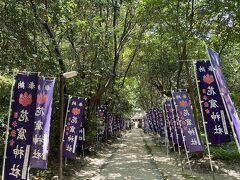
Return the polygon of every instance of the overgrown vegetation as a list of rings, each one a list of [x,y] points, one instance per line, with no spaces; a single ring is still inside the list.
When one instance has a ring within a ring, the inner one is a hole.
[[[45,1],[31,0],[24,1],[0,0],[0,52],[0,90],[0,118],[2,126],[6,125],[11,84],[11,73],[14,69],[40,72],[46,76],[56,76],[58,82],[59,73],[76,69],[79,73],[77,78],[67,80],[65,93],[87,98],[86,124],[88,140],[94,141],[97,123],[96,112],[97,105],[107,104],[110,111],[116,111],[129,117],[135,108],[147,109],[160,106],[163,98],[170,95],[167,90],[181,88],[189,90],[197,118],[197,124],[202,124],[199,111],[193,70],[191,62],[180,60],[207,59],[205,45],[210,46],[219,53],[228,85],[238,110],[240,105],[240,66],[239,62],[240,38],[240,4],[238,0],[211,2],[213,1],[175,0],[171,1],[161,0],[80,0]],[[59,108],[59,86],[57,82],[54,98],[51,133],[51,148],[54,149],[58,130]],[[219,158],[228,152],[230,157],[236,153],[230,153],[233,145],[227,145],[218,150],[214,148],[215,157]]]

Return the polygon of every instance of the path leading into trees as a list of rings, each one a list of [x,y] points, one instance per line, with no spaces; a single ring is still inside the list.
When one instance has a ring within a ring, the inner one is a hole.
[[[122,141],[121,146],[109,159],[105,166],[103,168],[98,176],[91,178],[94,179],[161,179],[162,175],[157,167],[156,163],[152,158],[151,154],[142,135],[142,130],[138,129],[133,129],[131,133],[129,133],[124,137]]]
[[[88,159],[88,165],[82,169],[69,179],[84,179],[99,180],[112,179],[125,180],[123,179],[132,180],[144,180],[167,179],[176,180],[187,179],[191,179],[191,173],[188,169],[188,164],[184,161],[183,164],[185,167],[183,173],[182,171],[180,161],[175,157],[173,151],[167,158],[166,154],[165,147],[160,145],[156,140],[154,143],[154,138],[148,134],[144,134],[142,129],[133,129],[125,134],[119,142],[113,144],[106,148],[105,146],[104,151],[100,151],[100,154],[96,157]],[[196,163],[193,166],[194,172],[193,174],[196,179],[212,179],[212,175],[208,169],[208,163],[207,161],[204,163]],[[238,179],[240,176],[236,175],[236,172],[233,172],[234,176],[229,176],[229,173],[223,173],[219,172],[215,174],[216,179],[220,180],[231,179]],[[183,154],[183,159],[185,159]]]

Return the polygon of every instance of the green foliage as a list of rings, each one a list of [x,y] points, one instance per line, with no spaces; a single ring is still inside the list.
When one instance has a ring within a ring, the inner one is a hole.
[[[11,78],[10,78],[6,76],[0,76],[0,87],[1,91],[0,96],[0,107],[1,111],[0,116],[0,126],[5,126],[7,122],[8,112],[9,104],[11,92],[12,81]]]
[[[119,112],[131,117],[132,109],[139,108],[146,110],[153,106],[160,107],[163,98],[170,95],[169,90],[179,88],[195,90],[195,100],[198,100],[195,86],[190,88],[186,68],[180,60],[203,59],[208,58],[205,48],[206,44],[221,54],[221,62],[229,88],[237,109],[240,105],[240,67],[239,62],[240,48],[240,15],[239,4],[238,0],[226,1],[221,1],[214,3],[210,1],[186,1],[180,0],[176,1],[156,0],[148,0],[134,1],[130,0],[112,1],[105,0],[97,1],[80,0],[44,1],[0,0],[0,51],[0,72],[6,73],[15,69],[40,72],[44,75],[57,78],[54,96],[51,132],[51,143],[54,149],[58,134],[59,106],[59,72],[75,70],[79,72],[79,76],[66,80],[66,93],[87,98],[86,123],[88,140],[94,142],[98,123],[96,116],[96,107],[101,104],[108,104],[109,110]],[[10,77],[0,75],[0,86],[1,120],[6,122],[11,84]],[[190,82],[195,83],[192,64],[188,62],[187,66],[190,70]],[[219,153],[227,153],[223,147]]]
[[[230,160],[240,160],[239,153],[236,147],[236,146],[235,142],[231,142],[233,143],[229,143],[222,145],[220,145],[210,146],[211,155],[212,154],[214,159]]]

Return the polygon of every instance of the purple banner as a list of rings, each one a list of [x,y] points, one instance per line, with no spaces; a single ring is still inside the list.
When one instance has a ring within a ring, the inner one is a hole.
[[[117,131],[117,114],[115,113],[111,114],[113,115],[113,131]]]
[[[84,99],[77,97],[71,97],[69,100],[68,109],[66,118],[65,123],[64,133],[63,146],[63,156],[68,158],[75,159],[76,157],[77,152],[78,148],[78,142],[80,129],[83,127],[84,111],[84,103],[85,103]]]
[[[154,131],[152,119],[152,115],[150,110],[146,112],[147,116],[148,123],[149,125],[149,129],[150,131]]]
[[[32,143],[33,131],[35,114],[36,106],[37,94],[38,80],[39,78],[37,74],[27,74],[29,75],[22,74],[18,74],[15,79],[15,85],[13,91],[13,97],[11,105],[11,114],[9,124],[9,133],[7,143],[6,156],[4,160],[4,169],[2,177],[6,180],[27,179],[28,177],[28,173],[31,147]]]
[[[148,120],[146,114],[144,117],[144,128],[147,132],[149,129],[150,131],[149,126]]]
[[[152,120],[154,128],[154,130],[156,133],[159,132],[158,123],[157,110],[157,108],[152,108],[151,110],[152,116]]]
[[[179,92],[175,91],[177,92],[173,92],[173,98],[177,113],[178,116],[180,120],[182,131],[183,139],[185,143],[186,147],[189,152],[196,152],[203,151],[203,148],[200,141],[197,130],[195,124],[193,113],[188,95],[186,91],[181,91]]]
[[[119,113],[117,116],[117,130],[120,130],[121,119],[121,115]]]
[[[170,136],[171,137],[173,142],[176,144],[177,144],[177,137],[175,125],[175,120],[173,114],[173,110],[171,100],[166,100],[165,104],[166,116],[167,123],[169,124]]]
[[[171,136],[170,124],[167,118],[166,102],[167,101],[164,101],[163,104],[164,115],[165,119],[166,129],[166,134],[169,141],[172,141],[172,136],[171,138],[172,134]]]
[[[173,114],[175,121],[174,120],[175,125],[175,129],[177,136],[178,145],[181,147],[182,147],[184,146],[181,132],[181,127],[179,119],[177,116],[177,114],[173,99],[171,101],[171,106],[173,110]]]
[[[230,134],[228,128],[228,124],[226,112],[225,110],[223,101],[220,93],[213,73],[213,69],[210,63],[210,61],[197,61],[195,65],[197,81],[198,85],[200,98],[201,100],[202,112],[204,117],[206,129],[208,136],[208,140],[213,144],[219,144],[229,142],[231,141]]]
[[[38,90],[35,116],[34,127],[33,142],[32,142],[30,158],[30,167],[33,168],[38,168],[45,169],[47,168],[48,160],[48,152],[49,138],[50,124],[52,108],[52,102],[53,92],[55,80],[45,80],[41,78],[40,78],[38,82]]]
[[[240,150],[240,121],[236,110],[233,102],[230,95],[225,79],[220,63],[219,57],[217,53],[213,51],[211,50],[213,49],[208,48],[209,58],[210,56],[210,61],[214,71],[213,71],[219,87],[220,92],[224,101],[226,109],[229,115],[229,117],[231,120],[236,137],[236,141],[238,146],[239,152]]]
[[[79,135],[79,142],[78,140],[79,145],[84,145],[86,140],[85,137],[85,128],[81,127],[80,126]]]
[[[163,110],[161,109],[158,110],[159,125],[159,132],[161,137],[165,137],[165,122],[163,112]]]
[[[111,134],[113,133],[113,118],[114,120],[113,116],[114,118],[114,113],[108,113],[108,133]]]
[[[98,130],[98,135],[99,137],[103,137],[106,129],[107,127],[106,123],[107,119],[107,106],[105,105],[100,105],[102,106],[98,107],[98,116],[100,119],[100,126]]]

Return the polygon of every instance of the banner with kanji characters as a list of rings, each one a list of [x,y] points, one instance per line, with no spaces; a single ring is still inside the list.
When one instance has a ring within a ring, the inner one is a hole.
[[[38,82],[39,76],[35,73],[22,74],[18,73],[15,78],[15,83],[13,91],[13,95],[11,103],[11,113],[8,126],[9,126],[9,132],[6,147],[6,156],[4,159],[2,179],[8,180],[23,179],[27,179],[28,177],[30,154],[32,142],[34,123],[36,106]]]
[[[63,141],[63,156],[67,158],[75,159],[77,153],[78,147],[79,133],[82,126],[83,128],[84,110],[84,106],[85,102],[84,99],[77,97],[70,97],[68,105],[66,118],[65,123]]]
[[[112,116],[113,119],[112,120],[113,126],[112,124],[113,128],[113,131],[117,131],[117,116],[119,116],[115,113],[113,113]]]
[[[237,141],[239,152],[240,150],[240,120],[237,113],[236,109],[230,95],[225,78],[223,73],[218,54],[212,50],[213,49],[207,48],[210,59],[210,61],[214,71],[213,71],[219,87],[220,92],[222,96],[223,100],[225,104],[226,109],[230,119],[233,125],[233,129],[236,136],[236,143]]]
[[[176,110],[173,99],[171,99],[171,106],[173,110],[173,114],[175,121],[175,126],[176,130],[175,128],[176,131],[178,144],[180,147],[183,147],[184,143],[183,145],[183,141],[181,133],[181,128],[179,118],[178,118]]]
[[[172,93],[175,106],[177,114],[179,118],[182,130],[183,140],[185,143],[186,147],[189,152],[196,152],[203,151],[203,149],[195,124],[193,113],[188,95],[186,91],[184,90],[180,91],[175,91]]]
[[[152,119],[151,111],[149,109],[146,113],[148,123],[149,127],[150,132],[151,131],[154,131]]]
[[[164,118],[163,111],[162,109],[158,109],[157,113],[158,113],[159,127],[159,132],[161,137],[165,137],[165,122]]]
[[[152,108],[151,110],[152,114],[152,118],[154,129],[154,130],[156,133],[159,132],[158,117],[157,112],[157,108]]]
[[[176,144],[177,144],[177,134],[176,129],[175,125],[176,126],[174,121],[175,121],[173,114],[173,110],[171,100],[166,100],[165,103],[166,117],[167,123],[169,127],[170,133],[170,137],[171,137],[173,142]]]
[[[33,168],[38,168],[45,169],[47,168],[48,160],[48,152],[49,138],[50,124],[52,108],[52,102],[53,92],[55,80],[48,80],[41,78],[39,78],[37,96],[36,110],[35,114],[34,129],[33,140],[31,148],[30,161],[30,167]]]
[[[100,126],[98,130],[98,137],[102,138],[104,135],[105,131],[107,127],[107,106],[105,105],[100,105],[102,106],[98,107],[98,115],[100,122]]]
[[[170,128],[170,124],[167,118],[166,102],[166,99],[163,103],[163,110],[165,123],[166,129],[165,128],[166,134],[165,135],[170,142],[172,139],[171,131]]]
[[[215,78],[213,73],[213,69],[210,63],[210,61],[196,61],[195,66],[197,82],[198,84],[199,94],[201,102],[200,102],[202,109],[202,111],[204,118],[206,129],[208,136],[208,140],[213,144],[219,144],[229,142],[231,141],[229,129],[228,131],[228,124],[227,116],[223,101]]]
[[[80,127],[79,134],[79,145],[84,145],[86,140],[85,137],[85,128],[84,127]]]
[[[113,124],[114,122],[113,121],[114,117],[114,113],[109,113],[107,114],[108,118],[107,116],[108,120],[108,134],[112,135],[113,131]]]

